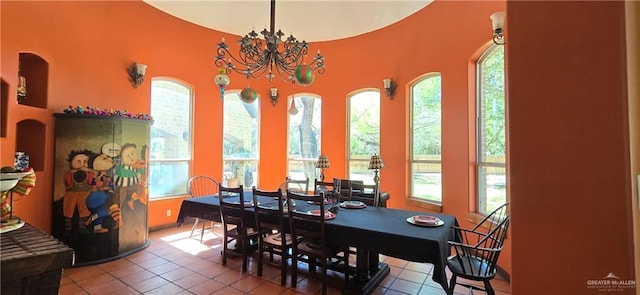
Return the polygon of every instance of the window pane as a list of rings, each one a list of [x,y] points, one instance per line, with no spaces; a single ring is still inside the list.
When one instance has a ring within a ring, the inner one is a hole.
[[[187,194],[186,184],[190,174],[191,144],[191,118],[192,90],[184,85],[174,81],[153,78],[151,92],[151,114],[154,120],[150,130],[151,134],[150,145],[150,172],[149,179],[150,199]]]
[[[411,119],[411,176],[411,197],[433,202],[440,203],[442,199],[441,148],[441,76],[438,74],[429,76],[412,86]]]
[[[239,93],[226,93],[224,99],[224,107],[223,132],[224,136],[223,149],[223,163],[224,167],[223,176],[223,185],[231,187],[235,187],[238,185],[243,185],[247,188],[257,184],[257,165],[259,149],[258,144],[259,104],[259,100],[255,100],[251,103],[246,103],[241,100]]]
[[[223,174],[225,182],[222,184],[229,187],[237,187],[238,185],[242,185],[246,188],[250,188],[253,186],[257,186],[256,178],[257,176],[257,169],[255,160],[223,160],[224,170]]]
[[[296,114],[289,113],[288,146],[288,156],[289,160],[288,175],[293,179],[300,179],[309,178],[311,181],[319,177],[319,171],[315,168],[315,164],[320,153],[321,141],[321,101],[319,97],[306,95],[308,96],[295,96],[293,104],[298,111]],[[291,99],[288,104],[291,105]]]
[[[506,199],[506,175],[504,167],[479,167],[479,207],[479,211],[485,214],[491,212],[504,203]]]
[[[157,162],[151,161],[150,164],[149,185],[150,195],[157,197],[173,196],[187,193],[187,184],[189,176],[189,163],[185,161],[171,162],[163,162],[161,161]]]
[[[355,94],[349,98],[349,114],[350,117],[348,151],[349,149],[349,178],[354,179],[363,180],[367,179],[369,183],[373,184],[374,171],[368,170],[368,161],[371,155],[380,153],[379,149],[380,135],[380,93],[377,91],[366,91]]]
[[[504,75],[504,66],[503,47],[499,46],[483,59],[481,63],[480,88],[480,96],[481,95],[479,115],[480,120],[480,162],[499,162],[504,163],[505,159],[505,140]]]
[[[412,88],[412,96],[413,100],[412,107],[413,129],[412,128],[413,160],[441,160],[441,77],[438,75],[424,79]]]
[[[487,214],[506,201],[506,183],[505,164],[506,160],[505,121],[504,63],[504,46],[493,46],[487,50],[478,63],[478,108],[477,154],[478,162],[477,173],[478,177],[477,194],[478,212]]]
[[[370,156],[368,156],[366,160],[353,160],[349,161],[349,178],[352,180],[358,180],[363,181],[364,184],[368,184],[372,185],[375,184],[373,179],[374,175],[373,170],[368,170],[369,160]]]
[[[152,159],[190,159],[191,149],[190,131],[191,127],[191,90],[188,88],[178,83],[165,80],[153,80],[152,85],[151,114],[154,119],[151,129],[151,153]]]
[[[440,202],[442,198],[442,181],[441,166],[440,164],[422,163],[412,163],[412,169],[413,173],[412,178],[412,187],[413,197],[420,198],[436,202]]]

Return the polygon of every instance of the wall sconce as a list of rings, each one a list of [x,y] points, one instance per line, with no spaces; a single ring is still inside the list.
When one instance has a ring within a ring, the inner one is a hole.
[[[490,18],[492,22],[493,34],[493,42],[497,45],[502,45],[506,44],[504,38],[503,33],[505,14],[505,12],[501,11],[493,13],[490,17]]]
[[[274,106],[276,105],[279,95],[278,93],[278,89],[276,88],[271,88],[270,91],[270,96],[273,107]]]
[[[128,68],[128,72],[130,77],[130,81],[132,82],[134,88],[136,88],[143,83],[143,79],[146,72],[147,66],[147,65],[134,62]]]
[[[395,91],[397,86],[395,82],[391,79],[385,79],[383,80],[383,84],[385,91],[386,95],[391,99],[393,99],[394,94],[395,96]]]

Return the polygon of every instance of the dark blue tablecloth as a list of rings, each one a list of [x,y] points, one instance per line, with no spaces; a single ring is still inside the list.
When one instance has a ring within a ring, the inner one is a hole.
[[[453,239],[452,226],[457,225],[457,221],[454,216],[413,211],[374,207],[370,206],[362,209],[354,209],[340,208],[335,219],[327,220],[326,225],[327,238],[334,244],[343,244],[380,253],[389,256],[416,262],[425,262],[434,264],[433,279],[447,289],[447,281],[445,271],[446,260],[450,253],[450,248],[446,242]],[[219,208],[219,201],[217,196],[187,199],[183,201],[177,220],[178,225],[182,225],[187,217],[197,217],[211,220],[220,221]],[[443,226],[433,227],[424,227],[411,224],[406,219],[412,216],[426,214],[436,216],[444,221]],[[258,202],[264,206],[277,205],[277,201],[270,198],[260,197]],[[317,205],[307,204],[296,204],[296,210],[311,210],[317,208]],[[248,192],[244,195],[245,200],[252,200],[252,193]],[[246,210],[253,211],[252,207]]]

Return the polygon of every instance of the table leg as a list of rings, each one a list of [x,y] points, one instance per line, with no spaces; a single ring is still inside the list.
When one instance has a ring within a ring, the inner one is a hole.
[[[384,263],[379,263],[378,253],[362,249],[357,249],[356,258],[356,276],[354,280],[349,280],[342,293],[348,295],[354,295],[371,294],[377,286],[390,272],[390,267]]]
[[[369,264],[369,251],[362,250],[358,249],[356,255],[356,280],[361,282],[365,282],[369,280],[370,265]],[[376,264],[373,268],[377,268]]]

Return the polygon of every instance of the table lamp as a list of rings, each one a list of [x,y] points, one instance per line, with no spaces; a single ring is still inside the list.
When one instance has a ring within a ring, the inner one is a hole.
[[[370,170],[374,170],[375,175],[374,176],[375,189],[374,196],[374,202],[375,206],[379,206],[379,182],[380,178],[378,174],[379,170],[385,167],[380,156],[376,154],[375,154],[371,156],[368,169]]]
[[[325,177],[324,173],[324,169],[326,168],[330,168],[330,164],[327,156],[325,155],[320,155],[316,163],[316,168],[320,168],[321,170],[320,177],[320,181],[323,182]]]

